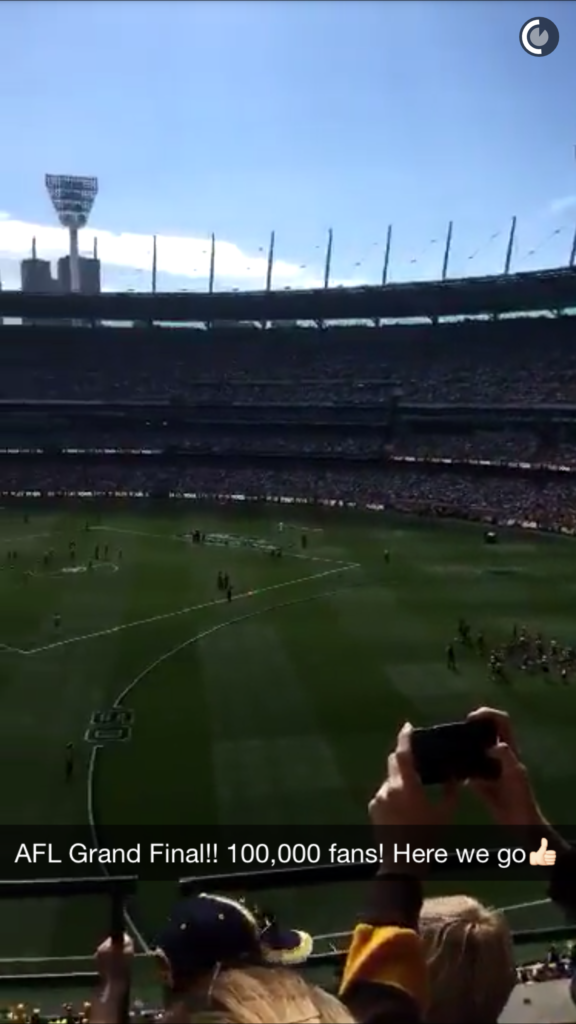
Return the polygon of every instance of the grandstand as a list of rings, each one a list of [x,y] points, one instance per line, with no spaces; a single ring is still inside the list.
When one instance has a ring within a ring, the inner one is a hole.
[[[533,275],[306,293],[50,296],[0,292],[0,316],[50,320],[52,326],[0,327],[0,404],[4,423],[0,451],[0,601],[0,735],[9,784],[0,799],[11,851],[21,834],[68,849],[70,839],[118,846],[158,839],[178,846],[201,828],[236,843],[317,842],[318,826],[330,833],[362,828],[366,800],[400,721],[428,724],[461,717],[476,705],[497,703],[510,711],[546,814],[570,830],[575,773],[571,750],[576,674],[566,684],[511,666],[509,687],[498,686],[478,652],[462,653],[458,675],[447,671],[444,654],[462,614],[496,648],[519,626],[575,648],[573,616],[576,509],[576,362],[573,349],[576,271],[570,269]],[[55,1001],[70,991],[69,970],[85,994],[95,937],[119,927],[124,899],[142,950],[183,874],[178,864],[156,871],[66,864],[70,884],[56,883],[56,867],[39,903],[20,900],[38,869],[9,872],[9,852],[0,858],[18,903],[6,904],[3,949],[6,999],[29,993],[29,974],[51,974]],[[324,939],[310,969],[332,970],[354,916],[362,871],[355,864],[337,884],[333,873],[301,889],[302,875],[239,877],[233,887],[266,886],[261,897]],[[466,889],[509,911],[521,960],[564,931],[540,881],[520,876],[466,879]],[[153,1000],[154,985],[145,956],[139,964],[135,990]],[[461,810],[461,829],[482,828],[472,803]],[[64,781],[66,744],[77,747],[74,780]],[[235,865],[217,859],[200,873],[219,874]],[[218,572],[230,574],[231,598],[217,588]],[[458,877],[436,880],[436,890],[459,889]],[[112,884],[112,919],[101,892]],[[499,537],[494,547],[482,543],[488,527]],[[82,875],[99,875],[80,896]],[[203,323],[202,329],[157,325]],[[286,319],[290,328],[261,330]]]

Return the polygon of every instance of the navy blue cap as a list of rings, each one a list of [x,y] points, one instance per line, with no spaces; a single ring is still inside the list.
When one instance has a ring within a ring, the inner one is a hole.
[[[282,928],[273,915],[250,908],[243,902],[216,895],[202,894],[182,901],[175,907],[166,924],[157,937],[155,947],[166,961],[173,976],[187,976],[212,970],[216,965],[241,966],[247,964],[281,965],[286,966],[301,964],[311,955],[313,944],[311,936],[301,931]]]

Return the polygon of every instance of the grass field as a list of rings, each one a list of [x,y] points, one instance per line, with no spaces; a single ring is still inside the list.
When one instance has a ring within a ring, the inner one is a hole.
[[[576,646],[576,546],[571,539],[507,534],[496,548],[483,545],[481,527],[442,522],[433,524],[359,514],[278,508],[178,506],[177,511],[105,511],[86,532],[86,512],[32,510],[27,525],[20,510],[0,511],[0,552],[18,549],[17,566],[10,568],[0,553],[1,650],[0,657],[1,821],[17,825],[86,822],[90,747],[82,740],[93,712],[109,708],[127,687],[135,724],[130,742],[107,745],[98,755],[92,798],[103,824],[280,824],[363,822],[368,795],[379,780],[395,732],[404,719],[423,725],[457,718],[483,702],[509,708],[543,806],[553,820],[570,825],[576,770],[572,744],[576,717],[576,687],[546,687],[540,679],[518,679],[508,688],[493,684],[481,659],[467,654],[457,675],[447,672],[444,653],[460,614],[495,641],[519,622]],[[87,955],[106,924],[103,909],[86,900],[3,908],[2,957]],[[324,932],[344,929],[351,922],[358,896],[355,885],[334,890],[284,893],[271,901],[302,927]],[[192,546],[176,536],[191,529],[284,544],[282,560],[243,546]],[[499,907],[543,899],[541,884],[493,882],[475,888]],[[135,913],[146,931],[175,894],[173,885],[145,882]],[[110,546],[104,568],[66,574],[69,540],[76,540],[78,566],[86,566],[96,543]],[[513,926],[532,927],[557,921],[548,905],[511,914]],[[64,783],[64,748],[70,740],[78,744],[82,762],[71,786]],[[300,530],[277,531],[278,519],[315,529],[305,555],[299,549]],[[215,588],[218,569],[229,571],[236,592],[228,605]],[[462,808],[463,821],[479,821],[476,806]],[[41,555],[53,548],[56,564],[45,570]],[[391,564],[384,565],[383,549],[391,550]],[[56,611],[63,617],[59,631],[53,625]]]

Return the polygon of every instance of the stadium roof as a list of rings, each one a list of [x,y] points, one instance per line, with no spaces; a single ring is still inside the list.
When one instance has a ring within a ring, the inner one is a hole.
[[[0,316],[54,319],[58,318],[109,321],[155,321],[173,323],[224,321],[319,321],[463,316],[562,309],[576,306],[576,268],[562,269],[503,276],[380,286],[289,291],[178,293],[105,293],[95,296],[74,294],[54,296],[7,291],[0,293]]]

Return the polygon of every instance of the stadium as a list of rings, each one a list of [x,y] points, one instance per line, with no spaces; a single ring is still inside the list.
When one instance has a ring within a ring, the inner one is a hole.
[[[540,273],[406,285],[294,292],[162,294],[0,293],[1,536],[0,732],[5,773],[1,813],[12,842],[87,843],[93,847],[163,841],[178,848],[204,835],[223,846],[317,845],[363,827],[366,805],[402,721],[423,727],[462,719],[476,706],[498,706],[510,712],[541,804],[548,818],[564,828],[576,779],[571,743],[575,708],[576,368],[573,349],[576,271],[572,268]],[[150,872],[80,860],[67,889],[47,862],[34,863],[30,876],[45,878],[45,900],[22,901],[24,881],[10,873],[3,853],[5,884],[19,899],[5,903],[4,966],[6,999],[49,984],[56,1002],[89,982],[94,935],[106,934],[109,913],[97,882],[129,896],[128,921],[143,951],[181,876],[254,870],[257,854]],[[366,869],[299,887],[296,876],[262,875],[258,898],[317,937],[317,970],[331,973],[345,949]],[[467,881],[467,892],[503,909],[521,937],[520,960],[563,931],[541,879],[478,876]],[[490,828],[471,799],[461,807],[459,825],[489,836]],[[145,955],[133,985],[153,1003],[154,989]],[[434,892],[461,891],[457,878],[435,881]],[[115,880],[117,872],[140,876],[138,887]],[[236,887],[257,888],[258,881],[240,877]],[[99,876],[82,888],[81,875]]]

